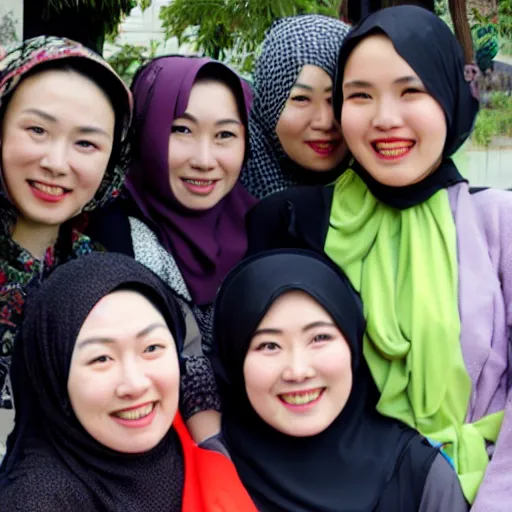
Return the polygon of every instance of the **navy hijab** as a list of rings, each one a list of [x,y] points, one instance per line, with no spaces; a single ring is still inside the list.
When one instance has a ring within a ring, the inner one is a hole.
[[[450,158],[461,146],[470,135],[479,107],[476,90],[476,84],[470,82],[464,64],[463,50],[445,22],[428,10],[414,5],[402,5],[383,9],[372,14],[358,24],[348,36],[340,50],[334,87],[333,102],[334,115],[340,122],[343,99],[342,85],[345,67],[352,52],[363,39],[375,34],[384,34],[390,39],[397,53],[404,59],[420,78],[430,94],[439,104],[444,112],[447,125],[447,136],[440,166],[422,181],[405,187],[393,187],[381,184],[356,162],[354,168],[374,195],[385,204],[401,209],[416,205],[430,198],[434,193],[464,180]]]
[[[388,485],[395,475],[411,441],[419,437],[415,432],[392,420],[380,416],[375,410],[377,395],[362,354],[362,338],[365,326],[361,302],[345,276],[324,258],[310,251],[294,250],[279,250],[260,254],[244,261],[229,274],[220,290],[215,309],[214,331],[217,348],[214,363],[224,409],[222,431],[229,450],[242,481],[261,512],[291,511],[298,512],[366,512],[378,509],[400,510],[392,506],[405,501],[398,494],[406,494],[416,504],[423,490],[422,485],[415,486],[419,472],[408,471],[397,487]],[[331,316],[346,338],[352,354],[353,386],[348,402],[340,414],[327,429],[315,436],[305,438],[288,436],[267,425],[252,408],[245,390],[243,366],[253,333],[274,301],[283,294],[293,290],[300,290],[314,298]],[[419,454],[412,456],[423,470],[418,477],[422,483],[437,452],[423,445]],[[386,501],[385,492],[391,501]]]

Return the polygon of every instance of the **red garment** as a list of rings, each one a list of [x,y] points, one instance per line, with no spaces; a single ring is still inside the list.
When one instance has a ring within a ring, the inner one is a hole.
[[[240,480],[233,463],[224,455],[198,447],[191,437],[180,415],[178,413],[173,424],[180,439],[183,451],[185,470],[185,481],[183,495],[182,512],[257,512],[256,508]]]

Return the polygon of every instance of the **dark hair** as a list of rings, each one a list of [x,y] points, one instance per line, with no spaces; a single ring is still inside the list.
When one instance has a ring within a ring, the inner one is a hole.
[[[108,99],[114,111],[115,121],[113,144],[110,158],[106,172],[125,159],[126,152],[124,131],[127,117],[130,110],[129,100],[126,92],[122,90],[122,85],[119,78],[114,75],[112,71],[98,63],[87,58],[79,57],[70,57],[44,62],[35,66],[23,76],[12,92],[3,99],[0,109],[0,122],[4,117],[5,113],[15,92],[23,81],[42,72],[57,70],[62,71],[72,71],[90,80],[100,88]]]

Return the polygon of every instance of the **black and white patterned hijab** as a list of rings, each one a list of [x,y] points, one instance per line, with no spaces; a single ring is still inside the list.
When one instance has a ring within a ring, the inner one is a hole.
[[[261,54],[256,64],[254,79],[254,98],[249,123],[251,155],[241,177],[242,183],[249,192],[258,198],[262,198],[291,186],[298,185],[325,183],[326,173],[316,173],[305,170],[287,158],[282,148],[275,131],[279,118],[298,76],[305,65],[315,65],[321,68],[334,78],[338,54],[341,46],[351,27],[337,19],[319,15],[300,15],[280,19],[274,22],[267,32],[263,45]]]

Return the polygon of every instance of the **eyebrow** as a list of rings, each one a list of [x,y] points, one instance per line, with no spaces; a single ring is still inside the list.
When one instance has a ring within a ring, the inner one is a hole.
[[[59,121],[55,117],[42,110],[34,108],[29,108],[22,111],[26,113],[34,114],[44,119],[49,122],[53,123],[57,123]],[[78,132],[84,134],[100,134],[105,136],[112,139],[111,135],[104,130],[98,127],[88,126],[82,126],[78,128]]]
[[[81,341],[77,343],[77,349],[81,349],[88,345],[95,344],[109,344],[114,343],[115,340],[113,338],[103,337],[92,337]],[[153,331],[158,328],[168,328],[165,324],[159,322],[151,324],[143,329],[137,333],[135,337],[138,339],[145,337]]]
[[[301,88],[312,92],[314,91],[314,88],[312,86],[298,82],[297,82],[292,86],[295,87]],[[324,92],[332,92],[332,85],[324,89]]]
[[[306,325],[302,328],[302,332],[305,332],[314,328],[319,327],[337,327],[331,322],[321,321],[317,321]],[[253,336],[254,337],[258,335],[265,334],[276,335],[283,334],[283,330],[274,328],[263,328],[256,330]]]
[[[372,87],[373,83],[361,80],[355,80],[347,82],[342,86],[347,88]],[[417,83],[422,83],[417,77],[411,76],[405,76],[397,79],[393,81],[393,84],[407,84],[416,82]]]
[[[216,127],[217,126],[229,124],[233,124],[242,125],[242,124],[239,120],[230,118],[225,118],[227,119],[222,119],[215,122]],[[183,115],[176,119],[174,120],[181,119],[185,119],[190,121],[196,124],[199,124],[199,120],[196,117],[189,113],[185,112]]]

